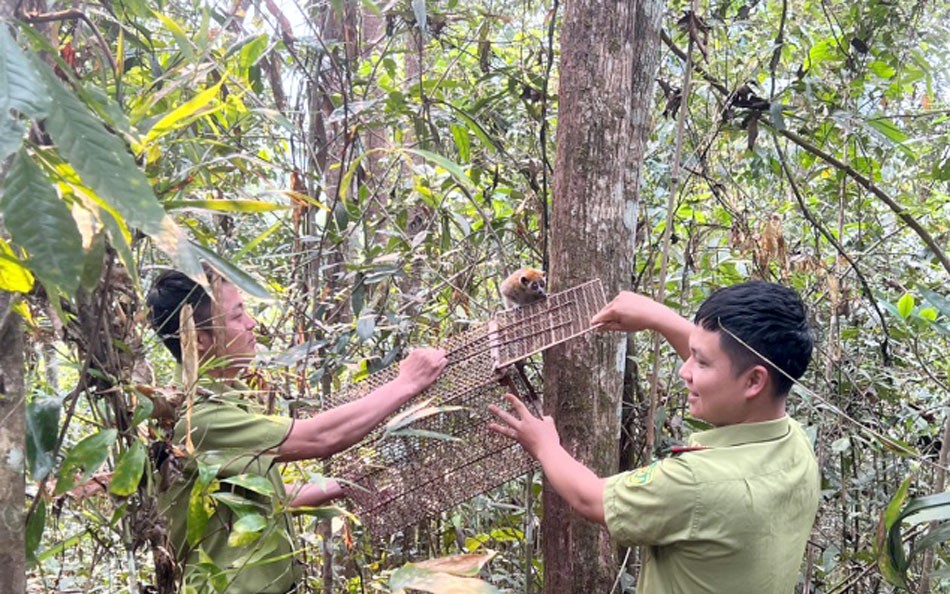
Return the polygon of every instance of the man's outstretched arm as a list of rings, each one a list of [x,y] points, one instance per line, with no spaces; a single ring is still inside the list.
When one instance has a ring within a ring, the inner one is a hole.
[[[598,477],[588,468],[572,457],[562,446],[552,417],[546,416],[542,419],[535,418],[520,400],[509,393],[505,398],[511,405],[515,414],[508,413],[493,405],[488,409],[502,422],[489,424],[490,429],[518,441],[530,455],[539,461],[546,477],[556,491],[573,508],[588,520],[605,525],[603,494],[606,481]]]
[[[689,358],[689,337],[695,325],[668,307],[649,298],[629,291],[623,291],[591,319],[591,325],[599,325],[600,331],[612,331],[635,332],[643,330],[652,330],[660,333],[665,338],[684,361]]]
[[[312,417],[295,421],[287,437],[277,450],[277,461],[290,461],[315,458],[326,458],[358,442],[383,420],[409,400],[419,394],[434,383],[446,365],[445,352],[439,349],[417,349],[401,362],[397,378],[360,399],[317,414]]]

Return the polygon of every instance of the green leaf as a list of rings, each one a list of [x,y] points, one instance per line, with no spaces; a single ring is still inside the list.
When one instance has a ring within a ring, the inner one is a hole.
[[[470,139],[467,127],[452,123],[451,128],[452,135],[459,152],[459,158],[464,162],[470,161]]]
[[[222,78],[216,85],[201,92],[185,103],[177,107],[157,121],[147,133],[141,145],[147,145],[170,132],[188,125],[196,118],[204,115],[203,109],[220,93],[220,89],[226,78]]]
[[[146,452],[145,446],[138,440],[134,440],[129,449],[123,452],[116,465],[110,485],[110,492],[119,496],[128,496],[135,492],[142,477],[145,466]]]
[[[201,282],[205,282],[204,274],[199,261],[181,232],[158,201],[144,174],[137,167],[125,144],[117,137],[108,133],[101,123],[70,91],[65,88],[46,66],[42,65],[41,69],[51,92],[53,102],[46,123],[46,129],[57,144],[61,153],[81,177],[84,184],[121,216],[128,225],[139,228],[153,240],[157,246],[169,256],[180,271]]]
[[[57,287],[69,296],[73,295],[78,288],[84,263],[81,235],[69,209],[57,195],[45,174],[31,160],[25,151],[21,149],[16,156],[3,184],[3,194],[0,198],[0,211],[3,215],[4,223],[15,243],[26,250],[29,256],[29,264],[33,271],[45,284]]]
[[[182,54],[189,62],[193,62],[195,58],[195,49],[194,45],[182,27],[175,21],[169,17],[161,13],[153,11],[152,14],[161,21],[172,34]]]
[[[0,290],[4,291],[26,293],[32,289],[34,283],[34,279],[32,274],[15,255],[12,249],[7,242],[0,238]]]
[[[31,475],[34,481],[40,481],[50,473],[56,464],[52,456],[57,441],[60,415],[62,405],[60,398],[50,397],[44,397],[35,399],[27,404],[25,417],[26,425],[26,445],[27,459]]]
[[[243,474],[223,479],[222,482],[232,484],[265,496],[271,497],[275,495],[274,485],[268,479],[260,475],[248,474]]]
[[[878,133],[900,149],[904,154],[910,158],[916,158],[914,151],[904,143],[910,138],[893,122],[886,118],[873,118],[864,122],[870,129]]]
[[[769,110],[771,123],[774,128],[780,131],[787,129],[783,115],[784,106],[779,102],[777,101],[770,104],[770,108]]]
[[[5,161],[8,156],[16,152],[23,145],[23,138],[26,133],[25,127],[11,116],[8,111],[0,111],[0,162]]]
[[[210,496],[215,500],[224,504],[236,514],[241,515],[257,511],[262,510],[263,506],[259,503],[233,493],[226,491],[219,491]]]
[[[356,333],[362,341],[365,341],[372,337],[376,326],[376,315],[371,313],[370,314],[361,316],[356,323]]]
[[[233,199],[235,200],[171,200],[164,202],[165,209],[178,209],[220,212],[249,213],[256,213],[290,209],[286,206],[261,201]]]
[[[260,299],[272,300],[273,298],[269,291],[261,285],[251,276],[231,263],[210,250],[197,244],[192,244],[193,251],[197,253],[199,257],[205,260],[218,272],[230,282],[246,293]]]
[[[950,318],[950,299],[947,298],[929,289],[921,288],[920,291],[924,298],[940,311],[941,314]]]
[[[134,428],[150,417],[154,409],[154,403],[147,397],[140,397],[133,414],[131,424]]]
[[[245,41],[243,47],[241,47],[238,62],[242,72],[247,72],[251,67],[257,63],[267,49],[269,42],[269,36],[266,34],[262,34],[255,37],[250,38]]]
[[[0,22],[0,113],[7,117],[11,108],[27,116],[37,118],[45,116],[50,105],[50,95],[40,75],[13,38],[6,23]]]
[[[45,527],[46,511],[46,504],[45,499],[40,498],[33,515],[29,519],[26,526],[25,535],[25,550],[27,562],[31,565],[35,565],[37,562],[36,552],[42,540],[42,536]]]
[[[196,483],[192,489],[189,500],[186,534],[187,541],[191,546],[195,546],[204,538],[207,527],[215,508],[213,499]]]
[[[909,293],[905,293],[900,299],[897,304],[897,308],[898,312],[902,318],[907,319],[913,312],[915,301],[913,296]]]
[[[868,68],[879,77],[886,80],[892,78],[896,73],[895,68],[886,62],[878,60],[868,63]]]
[[[259,538],[261,533],[267,526],[267,521],[265,517],[256,513],[251,513],[243,516],[233,525],[228,537],[228,546],[233,547],[237,547],[244,546],[253,542]]]
[[[950,522],[943,522],[937,526],[925,535],[914,542],[910,557],[913,558],[916,554],[936,545],[950,541]]]
[[[441,155],[421,149],[404,149],[408,152],[416,155],[434,163],[444,168],[462,185],[471,190],[475,190],[475,184],[458,164],[448,159]]]
[[[106,251],[106,233],[105,229],[101,229],[94,236],[87,251],[83,257],[84,263],[80,281],[80,287],[90,291],[94,289],[98,283],[101,277]]]
[[[70,449],[66,455],[59,473],[55,490],[55,494],[61,494],[67,491],[76,484],[75,473],[81,469],[82,472],[78,482],[83,485],[98,469],[108,457],[110,448],[117,438],[117,430],[109,428],[87,437]]]

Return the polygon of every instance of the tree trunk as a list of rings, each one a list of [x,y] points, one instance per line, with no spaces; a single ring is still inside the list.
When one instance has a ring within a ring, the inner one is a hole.
[[[551,290],[562,290],[596,277],[602,278],[608,298],[628,287],[631,279],[639,173],[650,122],[653,83],[659,59],[659,22],[663,6],[662,0],[567,2],[562,30],[558,128],[551,229]],[[585,339],[571,341],[549,352],[548,359],[558,364],[545,366],[545,408],[555,417],[564,447],[602,477],[618,471],[619,405],[622,391],[626,338],[620,335],[588,334]],[[542,527],[545,565],[545,593],[609,592],[615,576],[615,552],[605,529],[581,519],[546,483],[544,491],[544,521]]]
[[[0,534],[0,576],[7,576],[0,580],[0,594],[25,592],[24,489],[25,445],[23,346],[22,335],[18,314],[12,311],[15,295],[0,291],[0,452],[4,453],[0,461]]]

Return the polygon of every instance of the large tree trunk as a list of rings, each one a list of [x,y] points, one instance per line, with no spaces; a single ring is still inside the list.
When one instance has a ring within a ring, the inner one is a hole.
[[[14,295],[0,291],[0,450],[3,454],[0,464],[0,527],[0,577],[0,594],[25,592],[24,489],[25,444],[23,348],[22,333],[18,314],[12,311]]]
[[[555,292],[596,277],[602,278],[609,299],[630,283],[637,207],[637,188],[650,121],[653,83],[658,65],[659,22],[663,6],[662,0],[596,0],[567,2],[561,37],[562,54],[559,90],[559,117],[551,226],[551,279]],[[589,335],[583,340],[571,341],[547,355],[557,365],[545,365],[545,409],[556,418],[563,446],[602,477],[618,471],[619,404],[622,390],[626,340],[622,335]],[[580,518],[546,483],[544,491],[544,521],[542,527],[545,565],[545,593],[609,592],[616,573],[614,549],[605,530]]]

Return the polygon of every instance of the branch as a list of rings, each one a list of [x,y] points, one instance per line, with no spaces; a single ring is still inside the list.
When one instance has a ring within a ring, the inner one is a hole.
[[[950,272],[950,260],[944,251],[940,249],[936,242],[926,229],[921,226],[919,222],[910,215],[903,206],[878,187],[869,179],[853,168],[815,146],[800,136],[787,130],[780,130],[779,133],[807,151],[819,157],[836,168],[844,172],[861,186],[872,193],[882,201],[918,235],[924,243],[935,255],[949,274]]]
[[[870,286],[857,264],[838,242],[834,236],[826,230],[819,220],[814,217],[807,207],[795,181],[784,154],[776,138],[773,134],[773,140],[782,168],[785,173],[795,197],[806,219],[833,245],[840,255],[846,259],[851,266],[863,288],[865,294],[879,317],[883,332],[883,339],[880,345],[883,360],[885,365],[889,365],[891,361],[888,350],[889,332],[886,319],[871,291]]]
[[[933,238],[899,203],[878,187],[870,180],[850,166],[822,150],[800,136],[787,130],[779,130],[778,132],[800,147],[817,156],[832,166],[845,173],[861,186],[872,193],[883,202],[918,235],[923,242],[936,256],[946,271],[950,274],[950,259]],[[698,65],[694,65],[693,69],[714,88],[724,95],[732,95],[725,86],[710,75]],[[661,32],[661,40],[679,57],[685,61],[687,56],[665,33]],[[772,127],[761,118],[761,113],[755,116],[767,126]]]
[[[22,12],[18,15],[21,20],[31,24],[67,20],[81,20],[87,24],[92,31],[103,53],[107,58],[114,77],[118,77],[118,69],[115,59],[97,26],[86,14],[77,9],[69,9],[60,11],[47,13],[29,12]]]

